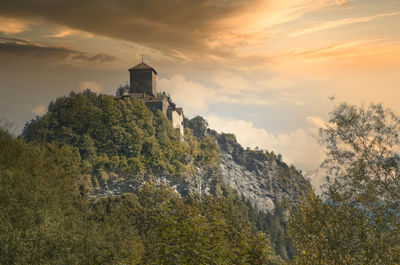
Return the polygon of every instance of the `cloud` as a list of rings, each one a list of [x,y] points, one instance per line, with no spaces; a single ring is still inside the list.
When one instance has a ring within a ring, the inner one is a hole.
[[[77,60],[89,62],[110,62],[119,59],[116,56],[100,53],[92,55],[81,51],[75,50],[69,47],[61,46],[51,46],[43,45],[26,40],[15,38],[4,38],[0,38],[4,42],[0,42],[0,58],[10,58],[17,59],[21,61],[31,62],[38,63],[36,62],[64,63],[70,61]]]
[[[336,28],[357,23],[361,23],[370,22],[382,17],[387,17],[400,15],[400,12],[394,12],[392,13],[385,13],[379,14],[372,16],[363,17],[355,18],[348,18],[330,21],[323,23],[321,23],[316,26],[300,30],[295,32],[290,35],[290,37],[295,37],[324,30]]]
[[[18,38],[2,37],[0,37],[0,40],[11,42],[20,43],[30,44],[31,42],[30,40],[26,40]]]
[[[162,0],[149,0],[145,1],[133,0],[117,0],[113,1],[103,0],[88,0],[84,1],[62,0],[55,2],[44,0],[25,0],[24,2],[0,0],[2,6],[0,13],[11,17],[42,18],[49,22],[66,28],[50,36],[57,38],[68,36],[78,32],[82,32],[130,41],[160,51],[164,54],[187,61],[210,60],[224,59],[228,56],[232,59],[242,58],[243,54],[238,52],[240,48],[263,44],[268,35],[265,29],[270,26],[291,21],[300,18],[303,14],[332,4],[332,0],[293,0],[281,1],[259,0],[182,0],[178,1]]]
[[[43,115],[47,112],[47,108],[46,107],[42,105],[39,105],[37,106],[32,109],[31,108],[31,112],[38,116],[42,116]]]
[[[222,104],[220,103],[235,105],[263,106],[282,105],[290,105],[303,106],[305,102],[299,99],[297,94],[286,90],[282,87],[278,90],[271,89],[264,87],[257,86],[258,81],[254,84],[238,74],[227,72],[222,72],[211,78],[211,84],[205,85],[201,83],[188,80],[182,75],[173,75],[170,79],[165,78],[161,79],[158,86],[160,91],[164,90],[171,95],[174,101],[179,105],[183,106],[186,113],[190,116],[196,115],[200,113],[208,113],[210,105],[215,104]]]
[[[323,129],[327,127],[327,123],[322,119],[320,117],[312,116],[308,116],[306,119],[308,123],[311,127],[312,128],[321,128]]]
[[[186,113],[191,116],[208,111],[208,105],[211,101],[212,98],[216,96],[217,92],[211,88],[195,82],[187,80],[183,75],[175,75],[168,79],[161,79],[159,83],[159,89],[164,90],[171,95],[174,101],[179,105],[183,106]],[[184,104],[189,101],[187,100],[190,99],[190,104]]]
[[[0,17],[0,32],[2,32],[6,34],[13,34],[20,33],[28,29],[29,28],[29,24],[27,22],[20,20],[12,18]]]
[[[261,0],[253,0],[249,1],[239,0],[228,1],[222,0],[206,0],[202,1],[188,0],[172,2],[168,0],[127,1],[123,0],[110,1],[102,0],[93,0],[81,1],[63,0],[53,3],[46,0],[28,0],[23,3],[6,1],[0,1],[2,6],[0,13],[9,16],[41,17],[56,24],[83,31],[105,36],[123,39],[154,47],[161,46],[171,49],[178,47],[198,47],[207,48],[201,40],[210,38],[215,31],[221,28],[218,21],[232,16],[250,7]]]
[[[86,32],[81,31],[68,28],[63,28],[65,29],[62,29],[58,32],[54,34],[47,35],[47,37],[56,38],[63,38],[67,36],[75,35],[84,37],[85,38],[93,38],[94,36],[93,34]]]
[[[115,61],[119,58],[116,56],[110,55],[102,53],[100,53],[93,55],[92,56],[84,53],[82,53],[72,58],[75,60],[86,60],[90,62],[110,62]]]
[[[253,85],[247,80],[241,76],[237,73],[225,71],[221,71],[211,76],[211,81],[219,87],[225,90],[230,91],[235,91],[239,92],[248,91],[253,91],[255,90],[255,86]]]
[[[265,12],[263,17],[261,17],[256,25],[259,28],[270,28],[277,25],[286,23],[294,21],[300,19],[305,14],[309,12],[317,10],[326,7],[331,6],[335,3],[331,0],[287,0],[283,1],[268,1],[268,5],[265,8],[267,12]]]
[[[88,89],[89,89],[93,92],[99,93],[103,92],[103,87],[101,85],[94,81],[84,81],[80,83],[78,88],[77,89],[78,91],[82,91]]]
[[[58,33],[52,35],[48,35],[48,37],[58,38],[62,38],[71,34],[73,32],[70,30],[65,30],[63,31],[62,31]]]
[[[344,5],[348,4],[348,1],[346,0],[336,0],[336,4],[339,5]]]
[[[387,38],[378,38],[376,39],[362,39],[351,41],[347,41],[313,49],[301,50],[289,50],[280,54],[281,70],[286,71],[285,67],[289,68],[291,74],[312,73],[312,76],[321,78],[325,75],[335,72],[339,72],[358,71],[368,69],[377,69],[382,67],[389,68],[398,64],[400,56],[400,42],[393,41]],[[289,59],[290,57],[290,62],[286,63]],[[318,67],[313,65],[315,63]]]
[[[41,61],[58,60],[62,60],[67,58],[73,55],[80,53],[67,47],[43,46],[30,42],[26,41],[21,41],[9,42],[10,41],[0,43],[0,57],[17,57],[24,60]]]
[[[227,118],[223,118],[213,115],[208,115],[206,118],[211,128],[215,129],[220,132],[233,133],[237,136],[238,141],[244,146],[254,148],[257,146],[260,148],[280,153],[283,155],[286,161],[304,169],[314,169],[319,167],[323,153],[317,139],[319,126],[311,123],[308,127],[301,128],[291,132],[274,135],[262,128],[256,128],[252,122],[241,120],[236,120]],[[312,117],[311,119],[316,119],[316,117]],[[318,120],[323,121],[319,117]]]

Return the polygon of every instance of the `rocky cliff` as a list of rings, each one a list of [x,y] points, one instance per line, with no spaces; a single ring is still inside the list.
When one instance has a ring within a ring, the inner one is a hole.
[[[192,174],[187,174],[185,178],[175,178],[169,175],[157,175],[123,176],[112,174],[100,183],[99,187],[93,194],[97,196],[106,195],[116,195],[128,192],[134,192],[146,182],[150,180],[158,184],[164,184],[176,190],[182,197],[192,192],[203,194],[210,194],[218,196],[222,193],[222,187],[228,187],[239,194],[241,198],[250,202],[252,206],[263,212],[272,212],[276,204],[285,201],[290,203],[295,201],[310,188],[310,184],[302,175],[299,171],[283,162],[280,155],[276,156],[273,152],[269,153],[269,151],[244,149],[236,140],[235,136],[231,134],[220,134],[207,128],[196,128],[187,124],[195,136],[200,140],[205,137],[209,137],[219,146],[220,160],[216,165],[202,167],[196,166]]]
[[[218,138],[218,143],[221,150],[221,179],[223,183],[236,190],[254,206],[262,211],[272,211],[276,203],[286,200],[290,202],[298,199],[300,195],[306,191],[311,186],[298,171],[293,167],[289,167],[277,157],[273,154],[266,153],[265,151],[245,150],[242,146],[235,141],[228,142],[223,135]]]
[[[207,121],[199,116],[190,120],[185,119],[184,126],[187,130],[184,141],[166,117],[161,112],[151,113],[140,99],[132,98],[117,99],[106,95],[98,95],[89,91],[78,93],[73,93],[68,97],[62,97],[50,103],[48,113],[32,121],[25,126],[22,137],[27,141],[48,142],[60,145],[68,145],[78,149],[82,162],[82,173],[88,178],[93,196],[116,195],[136,191],[146,182],[150,180],[159,184],[163,183],[175,189],[180,195],[185,196],[190,193],[209,194],[216,196],[223,196],[233,192],[259,210],[265,212],[270,211],[283,199],[291,201],[295,200],[308,189],[309,184],[293,166],[287,166],[280,157],[269,151],[244,149],[232,134],[220,134],[208,128]]]

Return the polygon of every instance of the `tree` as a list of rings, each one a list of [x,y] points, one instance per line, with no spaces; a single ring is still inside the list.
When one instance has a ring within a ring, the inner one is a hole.
[[[122,96],[127,93],[129,93],[129,88],[130,88],[128,84],[127,84],[123,86],[121,85],[119,86],[116,92],[116,96]]]
[[[21,139],[15,139],[8,133],[0,129],[0,264],[136,264],[140,262],[143,250],[142,243],[135,230],[126,228],[127,220],[115,215],[96,215],[94,209],[95,203],[89,201],[85,193],[87,179],[82,175],[80,166],[81,160],[77,148],[66,146],[60,147],[53,144],[32,142],[28,143]]]
[[[337,187],[355,200],[362,200],[364,196],[369,197],[379,197],[386,203],[399,205],[400,201],[400,140],[399,136],[400,130],[400,119],[391,110],[385,109],[380,105],[372,105],[367,109],[341,104],[332,114],[332,118],[330,121],[332,125],[320,131],[324,142],[328,150],[328,158],[324,161],[323,166],[329,170],[329,173],[335,177],[337,181],[332,187]]]
[[[400,141],[399,137],[400,129],[400,119],[391,110],[385,109],[380,105],[372,104],[367,108],[341,104],[331,114],[330,122],[326,128],[320,129],[322,142],[327,149],[327,157],[322,165],[327,171],[329,177],[323,199],[311,193],[291,213],[289,224],[289,235],[297,252],[295,264],[400,264]]]

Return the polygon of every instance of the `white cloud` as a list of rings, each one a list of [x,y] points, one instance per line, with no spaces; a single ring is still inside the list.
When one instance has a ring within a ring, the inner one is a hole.
[[[92,92],[101,93],[103,91],[103,87],[99,84],[94,81],[84,81],[80,83],[78,88],[77,89],[78,91],[82,91],[86,89],[90,89]]]
[[[326,128],[327,125],[325,121],[319,117],[313,116],[308,116],[306,119],[309,125],[313,128]]]
[[[202,85],[198,83],[187,80],[183,75],[175,75],[169,79],[161,79],[159,82],[159,86],[161,90],[164,90],[171,95],[174,101],[179,105],[184,107],[186,113],[187,113],[191,116],[206,112],[208,108],[208,104],[212,98],[216,96],[216,91],[208,87]]]
[[[222,71],[212,77],[211,81],[223,90],[230,91],[231,93],[245,91],[252,91],[256,90],[256,87],[252,85],[249,81],[245,79],[241,76],[235,73],[226,71]]]
[[[283,105],[294,105],[301,106],[306,103],[299,99],[297,94],[292,92],[286,91],[291,89],[282,85],[278,86],[276,79],[270,82],[266,81],[255,81],[254,84],[241,76],[232,72],[222,72],[218,75],[214,75],[211,79],[213,84],[210,86],[188,80],[182,75],[175,75],[168,79],[161,79],[159,82],[159,90],[162,91],[164,90],[171,95],[174,101],[179,105],[184,107],[186,113],[190,116],[197,115],[203,113],[208,113],[210,104],[218,103],[222,103],[238,105],[246,105],[269,106],[282,104]],[[288,78],[285,85],[289,86],[293,84]],[[268,84],[275,84],[275,86],[267,87]]]
[[[38,116],[42,116],[43,115],[47,112],[47,108],[43,105],[39,105],[37,106],[32,109],[31,108],[31,112]]]

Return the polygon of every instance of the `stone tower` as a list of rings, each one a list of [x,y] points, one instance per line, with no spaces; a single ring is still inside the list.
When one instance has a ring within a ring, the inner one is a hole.
[[[157,94],[157,73],[154,68],[144,63],[142,58],[142,62],[135,66],[129,69],[130,77],[130,82],[129,95],[119,94],[116,98],[120,99],[126,97],[134,97],[143,100],[148,109],[154,113],[160,111],[171,121],[173,128],[174,128],[180,131],[182,141],[184,134],[184,126],[183,122],[184,118],[183,109],[178,107],[172,102],[171,98],[164,93]]]
[[[144,93],[153,96],[157,96],[157,73],[153,68],[146,64],[142,61],[141,63],[129,69],[130,75],[130,88],[129,93]]]

